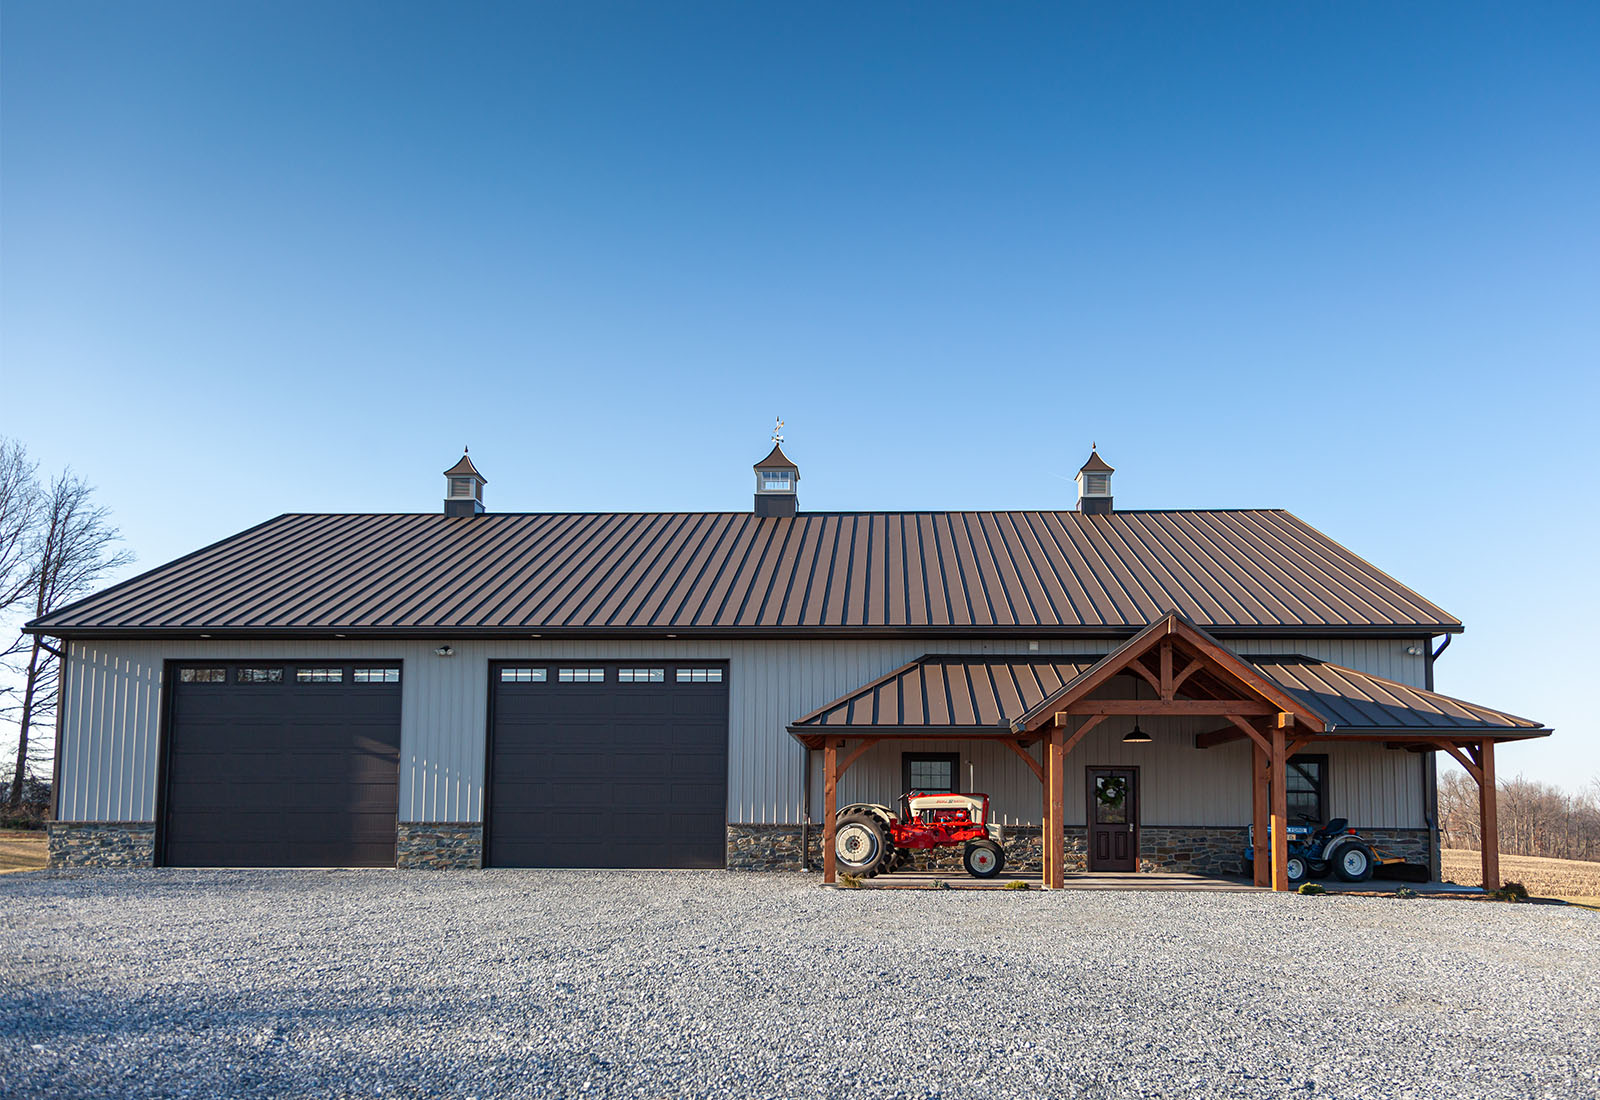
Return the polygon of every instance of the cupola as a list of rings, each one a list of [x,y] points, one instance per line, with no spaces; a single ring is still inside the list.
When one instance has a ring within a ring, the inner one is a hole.
[[[1101,459],[1097,452],[1097,447],[1092,445],[1090,456],[1077,474],[1078,496],[1077,510],[1085,514],[1110,514],[1113,510],[1111,480],[1114,468]]]
[[[443,511],[446,516],[460,517],[477,515],[484,512],[483,491],[486,481],[471,461],[466,447],[457,464],[443,472],[447,482],[447,490],[443,505]]]
[[[757,516],[791,517],[797,515],[797,485],[799,478],[799,468],[785,456],[781,449],[783,421],[779,418],[776,422],[772,437],[773,447],[769,454],[754,466],[756,480],[754,511]]]

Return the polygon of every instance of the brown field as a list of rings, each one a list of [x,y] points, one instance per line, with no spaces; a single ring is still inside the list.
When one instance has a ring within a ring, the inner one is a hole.
[[[40,869],[46,866],[46,835],[43,831],[0,830],[0,873]]]
[[[1600,862],[1521,856],[1501,854],[1501,880],[1509,882],[1521,882],[1533,896],[1560,898],[1590,904],[1600,904]],[[1443,878],[1464,885],[1481,885],[1480,853],[1471,850],[1443,849],[1442,854]]]

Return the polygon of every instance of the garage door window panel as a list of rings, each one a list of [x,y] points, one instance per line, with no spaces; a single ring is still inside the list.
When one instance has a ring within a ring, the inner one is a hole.
[[[296,681],[301,684],[310,683],[342,683],[345,669],[332,667],[315,667],[313,668],[300,668],[296,670]]]

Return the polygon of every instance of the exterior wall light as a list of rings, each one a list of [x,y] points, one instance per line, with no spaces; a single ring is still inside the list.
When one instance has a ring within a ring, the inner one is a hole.
[[[437,656],[446,658],[454,656],[454,650],[450,645],[446,644],[435,649],[434,651]]]

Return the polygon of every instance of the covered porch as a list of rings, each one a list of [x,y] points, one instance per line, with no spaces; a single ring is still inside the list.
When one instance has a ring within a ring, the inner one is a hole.
[[[928,655],[796,720],[789,732],[821,757],[821,857],[824,882],[838,879],[834,834],[842,781],[868,754],[898,745],[982,746],[987,757],[1010,756],[1036,781],[1041,857],[1034,880],[1053,890],[1065,887],[1078,855],[1067,850],[1073,832],[1092,871],[1096,846],[1118,843],[1115,824],[1101,824],[1089,810],[1099,796],[1119,793],[1116,767],[1099,768],[1107,744],[1181,740],[1186,762],[1168,766],[1193,773],[1192,783],[1182,775],[1140,776],[1137,763],[1123,769],[1123,787],[1153,779],[1194,799],[1226,786],[1228,805],[1239,804],[1232,836],[1249,823],[1263,843],[1252,870],[1254,887],[1288,890],[1289,759],[1308,751],[1367,755],[1450,753],[1479,782],[1484,831],[1484,882],[1499,885],[1494,778],[1496,744],[1550,733],[1540,724],[1305,656],[1240,657],[1184,617],[1170,612],[1109,654],[1077,656]],[[1140,837],[1162,828],[1141,829],[1135,801],[1126,828],[1138,869]],[[1069,779],[1069,763],[1088,738],[1102,745],[1094,759],[1078,760]],[[890,804],[902,791],[883,789],[876,798]],[[1090,774],[1087,790],[1079,791],[1078,767]],[[1130,733],[1108,742],[1107,734],[1132,725]]]

